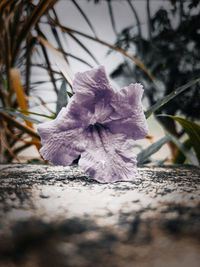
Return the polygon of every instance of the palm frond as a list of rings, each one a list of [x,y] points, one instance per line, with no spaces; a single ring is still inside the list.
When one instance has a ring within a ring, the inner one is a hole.
[[[71,33],[77,34],[86,38],[94,41],[101,44],[106,46],[113,50],[117,51],[134,61],[137,66],[144,70],[145,73],[149,76],[152,81],[154,81],[154,79],[152,75],[143,64],[143,63],[133,56],[129,54],[124,50],[118,47],[114,46],[111,44],[98,38],[96,38],[84,33],[62,25],[61,24],[56,22],[57,21],[52,21],[51,23],[60,27],[63,31],[68,33],[69,34],[73,34]]]
[[[46,40],[41,36],[37,36],[38,40],[46,47],[51,54],[54,59],[55,62],[65,78],[66,78],[67,82],[72,86],[73,74],[69,66],[62,56],[60,55],[59,51],[55,48]]]
[[[95,30],[92,24],[87,16],[81,8],[79,4],[76,2],[78,1],[72,0],[73,3],[79,11],[87,23],[89,27],[93,33],[96,38],[97,36],[97,35]]]

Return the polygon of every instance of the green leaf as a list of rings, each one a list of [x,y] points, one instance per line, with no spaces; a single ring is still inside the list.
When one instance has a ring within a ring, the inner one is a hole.
[[[198,163],[197,158],[196,158],[194,153],[193,152],[190,148],[191,148],[192,144],[190,143],[190,146],[188,144],[187,146],[183,143],[180,142],[179,139],[174,136],[170,134],[168,135],[171,136],[173,142],[179,149],[179,150],[182,154],[182,159],[184,159],[183,162],[175,162],[178,163],[184,163],[187,158],[187,162],[191,163],[192,164],[197,165]],[[190,140],[191,139],[187,140],[190,142]]]
[[[67,95],[71,98],[73,95],[71,92],[67,91]]]
[[[199,125],[196,123],[187,119],[182,118],[177,116],[165,115],[177,121],[183,128],[188,135],[190,139],[192,145],[194,149],[198,159],[199,163],[200,163],[200,125]]]
[[[175,158],[174,159],[174,163],[177,164],[183,164],[185,162],[186,158],[185,154],[179,147],[179,150]],[[190,150],[192,146],[190,139],[187,139],[182,145],[184,146],[186,150]]]
[[[66,84],[65,80],[64,79],[61,85],[61,87],[58,93],[57,103],[56,108],[56,116],[57,116],[61,109],[67,105],[68,101],[67,93]]]
[[[200,78],[193,80],[182,86],[178,88],[171,93],[161,99],[155,104],[148,109],[145,113],[146,118],[149,118],[152,114],[154,112],[160,108],[171,100],[178,95],[184,91],[200,81]]]
[[[148,160],[150,156],[157,152],[161,147],[167,143],[172,139],[171,136],[166,136],[162,138],[145,149],[140,152],[137,156],[137,160],[139,165],[143,164],[144,162]]]
[[[5,107],[4,107],[0,108],[0,109],[8,111],[12,111],[17,112],[30,114],[39,116],[51,119],[54,119],[54,116],[50,116],[34,112],[32,112],[24,110],[17,109]],[[40,97],[37,98],[41,99]]]
[[[13,111],[4,109],[5,108],[0,108],[0,113],[4,113],[14,116],[12,117],[17,117],[15,118],[19,117],[25,120],[32,122],[36,124],[40,123],[41,122],[28,116],[22,114],[18,112]]]

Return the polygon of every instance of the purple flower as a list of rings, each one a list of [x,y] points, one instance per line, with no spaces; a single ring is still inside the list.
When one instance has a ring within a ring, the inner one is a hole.
[[[141,101],[143,90],[141,84],[132,84],[124,88],[119,92],[114,91],[111,87],[107,78],[104,67],[101,66],[95,69],[81,73],[76,73],[73,85],[74,94],[66,108],[62,108],[56,119],[39,125],[38,131],[41,138],[42,146],[40,152],[44,159],[56,164],[69,165],[80,155],[79,167],[98,181],[102,183],[121,181],[132,181],[136,172],[136,157],[133,153],[132,145],[127,140],[132,139],[136,140],[144,138],[147,134],[147,123],[143,111]]]

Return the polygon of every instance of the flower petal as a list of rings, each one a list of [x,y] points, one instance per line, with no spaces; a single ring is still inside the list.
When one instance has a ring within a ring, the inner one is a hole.
[[[89,141],[85,151],[81,155],[79,162],[80,168],[90,175],[96,180],[102,183],[110,183],[118,181],[132,181],[136,172],[136,156],[133,154],[132,147],[128,142],[125,135],[119,134],[112,134],[108,129],[102,128],[100,125],[99,128],[95,128],[88,133],[88,139]]]
[[[65,165],[63,166],[69,165],[83,152],[85,147],[85,143],[84,130],[80,126],[79,122],[71,119],[67,113],[67,109],[63,108],[60,112],[55,120],[50,121],[40,124],[37,129],[41,138],[42,146],[40,152],[44,159],[50,161],[51,163]]]
[[[109,83],[109,81],[105,72],[105,68],[102,66],[97,67],[99,68],[92,69],[92,70],[80,73],[80,72],[75,75],[75,78],[73,82],[73,89],[75,93],[77,101],[81,106],[85,107],[91,111],[93,114],[95,111],[95,105],[100,102],[105,107],[110,101],[113,91]]]
[[[97,95],[102,93],[100,92],[107,90],[107,89],[112,90],[110,86],[109,81],[106,74],[104,66],[100,66],[98,67],[88,71],[83,72],[79,72],[75,74],[75,78],[73,82],[73,89],[75,93],[85,94],[92,95]]]
[[[141,100],[143,92],[142,85],[140,84],[132,84],[120,90],[120,92],[115,92],[110,103],[110,104],[113,109],[112,113],[105,124],[111,131],[113,133],[120,133],[125,134],[128,138],[132,138],[135,140],[144,138],[148,134],[148,129],[146,119],[143,110]]]

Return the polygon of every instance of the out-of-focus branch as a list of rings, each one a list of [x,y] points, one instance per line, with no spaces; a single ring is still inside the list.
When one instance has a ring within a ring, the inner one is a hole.
[[[116,24],[115,21],[112,7],[111,0],[107,0],[109,14],[110,16],[112,27],[115,34],[117,36]]]
[[[147,20],[148,25],[148,29],[149,39],[151,43],[152,41],[152,31],[151,18],[150,3],[150,2],[151,1],[147,0],[146,4],[147,12],[147,18],[148,22]]]
[[[142,44],[141,39],[142,41],[142,35],[141,24],[139,18],[139,17],[135,8],[130,0],[127,0],[128,3],[135,17],[137,23],[138,31],[139,40],[140,50],[142,53]]]
[[[92,24],[84,12],[75,0],[72,0],[73,3],[82,15],[85,20],[93,33],[96,38],[97,36],[96,32]]]
[[[154,79],[150,72],[147,69],[138,59],[133,56],[129,54],[124,50],[118,47],[116,47],[109,43],[98,38],[93,37],[89,35],[73,29],[71,28],[66,27],[53,20],[52,19],[51,24],[59,26],[63,32],[68,32],[66,33],[70,34],[74,33],[79,35],[84,36],[84,37],[99,43],[104,45],[112,49],[113,50],[117,51],[129,58],[135,62],[137,66],[144,70],[148,76],[149,76],[152,81],[154,81]]]

